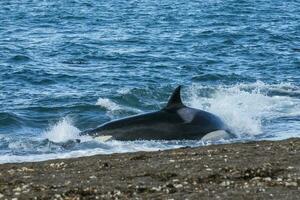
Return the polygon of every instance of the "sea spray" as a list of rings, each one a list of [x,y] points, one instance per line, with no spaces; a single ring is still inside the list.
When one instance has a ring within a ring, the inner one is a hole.
[[[65,117],[59,121],[48,130],[42,134],[44,135],[43,136],[51,141],[56,142],[65,142],[69,140],[73,140],[80,137],[79,136],[80,130],[73,125],[71,119],[67,117]]]
[[[293,88],[293,93],[295,93],[295,86],[287,86],[282,84],[274,85],[270,85],[259,81],[252,84],[240,84],[225,86],[208,87],[200,85],[194,85],[188,89],[188,103],[190,106],[205,110],[214,113],[219,116],[231,127],[233,131],[241,137],[246,136],[255,136],[264,133],[267,124],[263,124],[275,118],[290,115],[291,113],[296,114],[299,112],[300,101],[292,97],[275,95],[274,96],[274,91],[285,91],[284,88]],[[288,109],[292,110],[288,113],[284,111]]]

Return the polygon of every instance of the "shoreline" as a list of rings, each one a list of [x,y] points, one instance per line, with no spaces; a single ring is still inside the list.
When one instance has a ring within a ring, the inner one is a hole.
[[[190,147],[160,151],[149,152],[122,153],[106,155],[97,155],[86,157],[50,160],[46,161],[26,163],[12,163],[0,164],[0,199],[95,199],[200,199],[294,199],[300,195],[300,137],[279,141],[253,141],[244,143],[222,144],[190,148]]]

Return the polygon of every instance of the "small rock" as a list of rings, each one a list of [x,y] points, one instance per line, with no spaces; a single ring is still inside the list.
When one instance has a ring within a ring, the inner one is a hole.
[[[35,170],[30,168],[24,167],[20,168],[22,169],[18,169],[18,171],[23,172],[32,172]]]
[[[171,194],[176,192],[176,189],[174,188],[167,188],[166,191],[167,194]]]
[[[267,177],[263,179],[264,181],[269,182],[273,180],[269,177]]]
[[[279,182],[283,181],[283,179],[281,178],[277,178],[278,183]]]
[[[120,196],[121,195],[121,191],[119,190],[115,190],[114,193],[115,195]]]
[[[297,182],[285,182],[285,186],[290,187],[290,186],[295,187],[299,186],[298,185]]]
[[[96,179],[98,178],[94,175],[89,177],[91,179]]]
[[[258,191],[261,192],[265,192],[265,189],[263,188],[259,188]]]
[[[142,193],[146,191],[148,189],[146,187],[142,186],[136,186],[136,190],[138,193]]]
[[[174,187],[177,188],[182,188],[184,186],[181,184],[175,184]]]
[[[22,186],[22,188],[23,190],[29,187],[29,185],[26,185],[26,184]]]
[[[21,192],[25,194],[30,192],[30,190],[28,189]]]
[[[71,180],[70,182],[69,180],[65,182],[65,185],[70,185],[71,184]]]
[[[225,187],[230,185],[230,181],[226,180],[227,181],[223,181],[220,185],[220,186],[224,186]]]
[[[261,180],[261,177],[255,177],[251,179],[253,181],[257,180]]]
[[[22,189],[19,187],[15,188],[12,190],[15,192],[20,192]]]
[[[161,186],[157,187],[152,187],[151,190],[154,191],[161,191],[162,187],[161,189]]]
[[[0,199],[4,197],[4,195],[0,193]]]

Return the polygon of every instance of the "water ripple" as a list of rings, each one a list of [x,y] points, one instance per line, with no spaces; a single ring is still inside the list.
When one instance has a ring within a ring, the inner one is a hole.
[[[300,6],[298,1],[292,0],[223,1],[219,0],[195,1],[122,0],[100,1],[85,1],[81,0],[67,1],[10,0],[0,2],[0,134],[5,134],[4,140],[0,135],[0,157],[7,154],[7,159],[21,159],[14,154],[26,155],[25,148],[31,149],[27,153],[40,154],[46,145],[53,146],[44,152],[52,153],[65,151],[60,144],[43,143],[38,139],[45,130],[66,116],[72,118],[74,125],[81,130],[94,127],[108,120],[162,108],[165,104],[173,88],[180,84],[185,86],[183,93],[184,100],[193,105],[213,111],[224,117],[238,130],[249,135],[254,132],[262,132],[262,138],[282,138],[286,132],[288,136],[296,136],[299,131],[300,67],[300,26]],[[88,148],[88,145],[75,145],[75,149]],[[109,150],[102,145],[98,151],[114,152]],[[125,150],[131,148],[125,144],[121,144]],[[19,140],[19,134],[28,136]],[[141,149],[139,145],[133,150]],[[31,142],[37,145],[30,146]]]

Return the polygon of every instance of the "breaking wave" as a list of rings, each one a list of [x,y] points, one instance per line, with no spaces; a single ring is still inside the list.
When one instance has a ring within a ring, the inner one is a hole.
[[[290,84],[268,84],[261,82],[257,82],[249,84],[245,84],[210,86],[195,84],[188,88],[183,88],[183,100],[187,105],[208,111],[214,113],[223,119],[239,137],[238,139],[216,141],[216,143],[224,143],[237,141],[258,140],[266,139],[271,140],[285,139],[292,137],[300,137],[300,99],[298,95],[300,92],[300,87]],[[10,137],[9,134],[0,135],[0,163],[17,162],[38,161],[51,159],[76,157],[99,154],[104,154],[141,151],[151,151],[160,150],[190,146],[192,147],[211,144],[210,142],[196,141],[134,141],[130,142],[116,141],[102,142],[96,141],[87,136],[79,136],[80,131],[76,122],[76,115],[71,117],[65,117],[40,132],[36,129],[27,129],[26,133],[31,131],[31,134],[22,134],[17,137]],[[122,110],[129,111],[136,108],[123,106],[116,103],[109,99],[99,98],[96,104],[105,108],[115,118],[119,118],[119,113],[114,111]],[[128,90],[121,94],[126,95],[133,90]],[[142,99],[143,95],[138,98]],[[81,141],[79,144],[77,140]]]
[[[73,125],[71,119],[69,118],[63,118],[48,130],[47,131],[43,133],[43,136],[51,141],[56,142],[65,142],[71,140],[73,140],[79,138],[79,134],[80,130]]]
[[[107,98],[99,98],[96,103],[96,105],[98,105],[108,110],[109,111],[116,111],[121,109],[121,107],[120,106],[109,99]]]
[[[198,85],[193,85],[189,90],[189,95],[188,102],[192,107],[196,107],[216,114],[222,118],[234,131],[236,133],[242,137],[245,136],[253,136],[263,134],[268,134],[268,131],[272,130],[272,127],[277,130],[279,129],[274,127],[279,124],[273,124],[270,122],[282,117],[292,117],[295,121],[300,115],[300,100],[297,95],[300,91],[299,87],[289,84],[283,84],[271,85],[259,81],[252,84],[239,84],[231,86],[217,86],[214,88]],[[294,127],[294,132],[300,131],[300,126]],[[280,130],[281,132],[285,132],[287,130]]]

